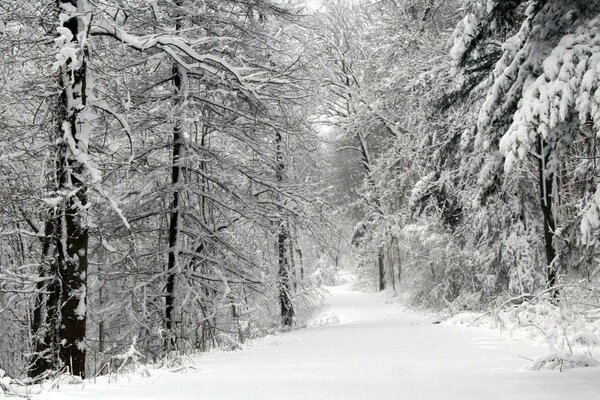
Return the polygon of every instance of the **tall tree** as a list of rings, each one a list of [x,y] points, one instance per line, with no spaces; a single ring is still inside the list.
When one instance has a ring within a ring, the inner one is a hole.
[[[561,170],[568,169],[572,155],[579,151],[576,136],[589,134],[581,127],[591,127],[595,131],[595,102],[591,95],[597,78],[594,54],[597,43],[587,38],[597,25],[598,4],[581,1],[515,1],[507,2],[489,1],[484,4],[472,3],[469,13],[458,27],[453,54],[460,67],[476,62],[483,57],[476,54],[491,45],[494,39],[505,32],[512,36],[506,40],[501,55],[495,64],[492,83],[479,115],[477,145],[489,152],[488,162],[480,177],[483,195],[498,188],[502,173],[511,174],[521,168],[527,168],[527,159],[533,159],[536,170],[545,256],[546,284],[555,299],[558,295],[557,274],[562,261],[556,247],[557,230],[570,225],[572,216],[560,211],[568,201],[559,201],[559,197],[565,194]],[[573,177],[575,181],[582,179],[577,172]],[[573,244],[578,240],[574,237],[569,242]],[[563,222],[556,219],[563,214]]]
[[[54,191],[52,198],[53,205],[44,232],[48,237],[43,241],[53,248],[43,250],[43,254],[48,270],[45,274],[47,285],[44,289],[49,293],[45,301],[45,316],[43,325],[40,316],[42,301],[37,303],[34,328],[38,328],[35,334],[41,336],[40,328],[44,330],[44,339],[38,339],[38,357],[47,357],[49,362],[33,362],[30,373],[35,376],[41,374],[47,366],[58,368],[66,367],[74,375],[85,376],[86,328],[86,299],[88,264],[88,187],[99,182],[99,174],[88,155],[92,113],[88,104],[88,33],[91,17],[91,10],[86,0],[57,0],[58,32],[60,36],[56,41],[59,47],[54,67],[58,72],[58,95],[55,108],[56,121]]]

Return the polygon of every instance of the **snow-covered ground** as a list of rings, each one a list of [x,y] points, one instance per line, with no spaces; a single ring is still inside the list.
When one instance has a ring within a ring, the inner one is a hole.
[[[311,321],[309,328],[261,339],[242,351],[209,353],[193,361],[196,368],[183,373],[156,370],[148,377],[122,376],[109,384],[106,377],[80,385],[62,385],[59,391],[45,391],[33,399],[146,399],[259,400],[276,399],[405,400],[558,399],[600,399],[600,368],[581,368],[559,372],[555,370],[525,371],[521,368],[531,360],[543,355],[549,350],[539,345],[500,336],[498,332],[485,328],[467,328],[434,323],[432,318],[405,309],[392,302],[383,294],[353,292],[349,285],[329,287],[328,306]]]

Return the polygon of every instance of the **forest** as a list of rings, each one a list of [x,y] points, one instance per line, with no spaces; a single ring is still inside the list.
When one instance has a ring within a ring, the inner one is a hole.
[[[484,315],[494,326],[530,328],[553,350],[536,366],[594,366],[600,341],[600,59],[600,0],[1,0],[0,5],[0,390],[9,393],[5,375],[18,387],[39,384],[66,375],[87,379],[122,370],[131,358],[173,368],[192,355],[221,350],[240,350],[254,340],[307,328],[328,297],[322,287],[340,284],[340,274],[353,273],[354,286],[368,292],[380,292],[412,309],[456,320],[456,315]]]

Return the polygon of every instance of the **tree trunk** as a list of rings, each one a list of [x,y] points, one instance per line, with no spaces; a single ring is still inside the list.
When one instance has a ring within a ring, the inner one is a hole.
[[[389,270],[389,274],[392,286],[393,291],[395,292],[396,290],[395,273],[394,266],[394,261],[393,257],[391,243],[391,239],[386,247],[388,257]]]
[[[60,300],[61,322],[59,327],[60,349],[60,357],[62,364],[68,366],[70,372],[74,375],[85,376],[85,362],[86,306],[86,291],[88,262],[87,258],[88,248],[88,230],[79,207],[87,204],[86,190],[82,190],[73,198],[68,201],[68,207],[63,213],[63,217],[58,226],[59,237],[57,241],[59,282],[61,293]]]
[[[70,47],[76,56],[60,60],[59,71],[59,82],[60,92],[56,114],[58,120],[56,144],[56,196],[62,200],[50,217],[46,227],[52,226],[52,249],[48,253],[55,253],[49,269],[48,297],[45,302],[45,324],[46,338],[44,346],[48,346],[48,365],[56,368],[67,367],[72,375],[85,376],[86,294],[88,259],[87,190],[86,179],[98,181],[95,170],[88,160],[88,143],[91,128],[89,122],[89,108],[87,104],[87,29],[91,13],[85,0],[57,0],[60,25],[64,29],[58,42],[64,47]],[[34,365],[29,374],[34,374],[43,368],[43,364]],[[42,317],[38,315],[35,324],[39,324]],[[43,300],[37,306],[42,307]]]
[[[180,205],[181,197],[180,193],[181,187],[181,164],[183,145],[183,111],[181,108],[184,102],[182,98],[183,95],[182,90],[186,78],[185,73],[178,64],[174,64],[172,68],[173,72],[173,83],[176,93],[175,102],[175,108],[180,114],[173,127],[172,156],[171,177],[172,197],[170,205],[170,214],[168,243],[167,280],[165,288],[165,329],[167,332],[167,337],[165,343],[165,351],[175,350],[176,340],[174,315],[176,282],[179,267],[178,263],[180,222]],[[178,18],[175,28],[176,32],[181,29],[181,22]],[[176,1],[175,5],[180,6],[181,1]]]
[[[300,268],[299,267],[300,275],[300,279],[301,285],[304,280],[304,268],[303,255],[302,251],[299,247],[297,248],[296,249],[296,253],[298,257]]]
[[[51,217],[46,221],[42,243],[42,261],[39,270],[39,281],[36,285],[36,292],[31,329],[33,354],[28,369],[28,376],[32,378],[40,377],[46,371],[52,368],[51,362],[50,345],[56,341],[49,337],[46,324],[47,294],[49,291],[47,279],[51,276],[52,269],[50,265],[51,261],[52,242],[55,234],[54,225],[55,218]]]
[[[288,253],[289,265],[289,270],[294,278],[293,283],[293,287],[295,293],[297,290],[297,283],[298,283],[296,266],[295,259],[294,243],[295,239],[295,235],[291,234],[291,232],[290,231],[290,236],[288,239],[288,247],[289,255]]]
[[[283,208],[280,207],[279,225],[277,237],[278,259],[278,275],[279,297],[281,309],[281,322],[284,327],[290,327],[293,323],[295,313],[294,310],[290,292],[290,275],[287,251],[288,247],[289,234],[283,214]],[[278,130],[275,137],[276,147],[276,180],[279,185],[283,184],[285,165],[283,160],[282,143],[282,135]]]
[[[285,226],[281,226],[278,235],[278,249],[279,269],[278,276],[280,305],[281,307],[281,319],[283,327],[289,327],[292,325],[295,313],[291,299],[290,291],[289,272],[289,268],[287,254],[287,248],[288,234]]]
[[[540,200],[541,209],[543,214],[544,244],[546,260],[547,288],[551,288],[551,296],[557,302],[559,293],[556,287],[557,279],[557,272],[555,267],[556,252],[553,242],[554,234],[556,227],[554,216],[553,203],[554,173],[547,173],[546,168],[547,162],[549,158],[547,149],[548,145],[540,136],[538,143],[538,153],[540,157],[538,160],[538,175],[540,190]]]
[[[183,123],[181,119],[177,119],[173,131],[172,154],[171,183],[173,192],[170,207],[170,213],[169,234],[168,238],[169,244],[167,269],[168,273],[166,286],[165,309],[165,329],[167,330],[169,337],[165,343],[167,351],[173,349],[175,344],[175,340],[173,336],[174,328],[174,309],[176,278],[178,271],[178,266],[179,222],[179,217],[181,178],[181,156],[183,144]],[[174,67],[175,74],[174,83],[178,94],[180,93],[182,77],[178,66]]]
[[[359,141],[362,161],[365,172],[365,176],[371,188],[375,190],[376,186],[371,174],[371,160],[367,142],[365,137],[359,133],[357,137]],[[378,249],[378,255],[377,262],[379,273],[379,290],[382,291],[385,289],[385,282],[384,249],[381,244]],[[383,216],[379,197],[375,194],[374,202],[376,206],[376,212]]]
[[[173,135],[172,166],[171,181],[173,189],[173,195],[170,206],[170,217],[168,241],[169,242],[167,272],[168,271],[166,287],[165,306],[165,328],[168,332],[169,338],[166,344],[168,350],[170,350],[174,344],[174,340],[171,336],[174,328],[174,295],[176,282],[179,223],[179,209],[180,195],[179,191],[180,173],[181,131],[180,126],[180,122],[177,122]]]
[[[398,262],[398,270],[397,274],[398,284],[400,285],[402,281],[402,261],[399,243],[397,238],[394,236],[392,241],[395,242],[395,246]]]
[[[385,276],[384,255],[384,249],[381,245],[378,249],[378,258],[379,280],[379,290],[381,291],[385,290]]]

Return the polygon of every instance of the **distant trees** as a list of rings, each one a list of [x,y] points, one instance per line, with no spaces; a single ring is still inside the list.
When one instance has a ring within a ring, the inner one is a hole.
[[[426,72],[442,59],[445,44],[449,35],[448,29],[454,25],[448,21],[452,6],[442,2],[429,2],[425,8],[406,2],[349,3],[345,2],[327,3],[319,18],[319,28],[315,33],[326,72],[322,78],[325,92],[323,105],[324,123],[338,127],[343,134],[344,140],[338,140],[341,153],[355,152],[359,155],[364,177],[363,184],[354,188],[360,211],[360,221],[356,225],[353,241],[372,254],[380,291],[400,279],[402,259],[398,237],[402,225],[409,220],[411,191],[423,170],[432,167],[428,154],[416,154],[420,146],[436,146],[433,142],[426,143],[433,135],[431,125],[439,122],[426,114],[427,100],[431,101],[431,94],[417,87],[426,79]]]
[[[374,110],[369,90],[364,87],[375,83],[377,75],[369,77],[366,73],[369,69],[370,49],[363,47],[366,43],[366,33],[369,27],[369,15],[362,10],[363,5],[341,1],[337,1],[326,4],[314,21],[318,27],[314,29],[315,42],[322,70],[320,78],[323,86],[322,123],[335,127],[343,133],[343,140],[339,141],[339,152],[354,152],[358,155],[365,184],[369,186],[366,195],[358,194],[362,198],[361,205],[365,219],[357,225],[353,240],[355,244],[369,244],[365,249],[369,248],[372,244],[375,249],[372,259],[378,269],[379,289],[383,290],[386,286],[385,271],[386,236],[380,237],[374,226],[381,215],[385,213],[386,206],[381,203],[376,185],[372,175],[376,157],[374,153],[379,152],[381,148],[378,142],[394,129],[389,121]]]
[[[558,299],[561,273],[569,271],[589,274],[593,268],[597,226],[594,129],[595,41],[590,33],[596,25],[596,6],[581,2],[507,1],[468,1],[462,9],[458,2],[385,2],[350,4],[338,3],[328,6],[337,10],[323,13],[321,45],[332,74],[324,77],[328,113],[334,114],[329,123],[356,137],[356,143],[345,142],[340,147],[360,149],[361,138],[369,137],[369,169],[362,188],[357,193],[367,207],[356,237],[366,244],[397,243],[397,258],[410,280],[423,281],[422,302],[439,306],[463,302],[460,307],[475,307],[500,295],[523,295],[548,292],[551,298]],[[464,20],[457,21],[460,10],[464,11]],[[437,239],[425,240],[427,232]],[[427,293],[435,299],[423,300]]]

